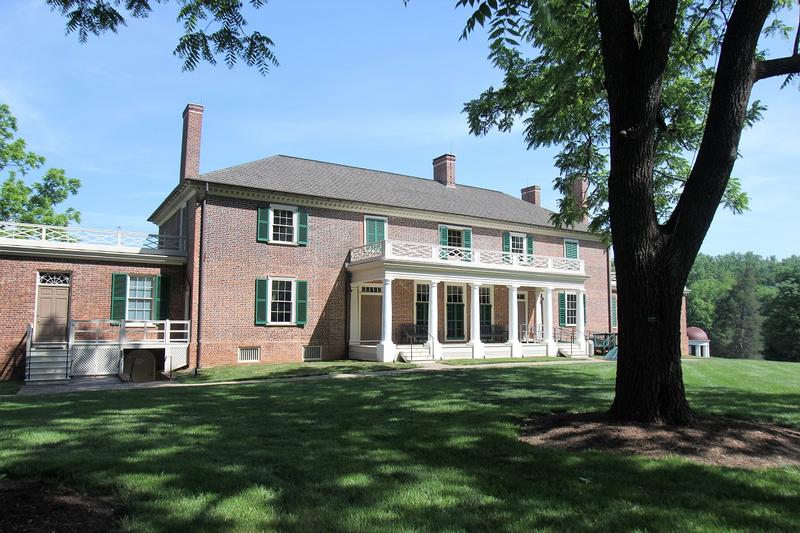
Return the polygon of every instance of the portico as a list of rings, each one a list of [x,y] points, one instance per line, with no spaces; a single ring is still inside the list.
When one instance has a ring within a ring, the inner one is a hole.
[[[377,255],[348,263],[350,275],[349,340],[351,358],[394,362],[399,356],[406,360],[540,356],[554,355],[567,344],[571,353],[585,353],[584,274],[579,259],[570,265],[570,270],[504,264],[484,266],[473,261],[440,259],[441,254],[433,254],[430,261],[389,257]],[[570,294],[570,315],[574,322],[569,344],[556,331],[554,314],[558,312],[554,293]],[[379,245],[388,246],[383,240]]]

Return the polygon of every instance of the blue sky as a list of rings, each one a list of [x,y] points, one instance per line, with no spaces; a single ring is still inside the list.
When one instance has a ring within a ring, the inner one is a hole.
[[[147,217],[177,182],[182,109],[188,101],[205,105],[201,171],[207,171],[279,153],[430,177],[432,158],[448,151],[457,155],[457,182],[501,190],[516,196],[525,185],[541,184],[543,205],[554,209],[557,196],[552,189],[554,150],[527,151],[520,130],[478,138],[469,136],[462,105],[501,78],[488,62],[485,40],[476,35],[466,42],[458,39],[468,12],[454,9],[452,0],[417,0],[404,8],[400,0],[367,0],[343,2],[274,0],[250,17],[250,24],[273,38],[281,65],[264,78],[246,67],[203,66],[191,73],[182,73],[180,60],[171,54],[181,31],[175,20],[177,4],[158,5],[150,20],[132,20],[119,34],[93,38],[81,46],[74,35],[64,36],[64,21],[40,0],[5,0],[0,3],[0,49],[6,50],[0,81],[0,101],[10,104],[29,147],[47,157],[49,166],[60,167],[84,183],[79,195],[68,203],[83,212],[82,226],[151,231]],[[800,126],[797,89],[779,90],[780,80],[759,82],[753,94],[769,106],[764,120],[743,135],[735,172],[751,196],[751,211],[738,217],[720,209],[704,244],[703,252],[749,251],[781,257],[800,253],[796,207],[800,198]],[[786,55],[789,43],[773,43],[773,55]]]

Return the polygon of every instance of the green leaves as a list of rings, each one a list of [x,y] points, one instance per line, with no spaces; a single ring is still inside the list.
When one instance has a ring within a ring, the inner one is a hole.
[[[72,221],[80,222],[80,213],[70,207],[62,213],[55,213],[54,206],[67,200],[69,196],[77,193],[81,185],[78,179],[68,178],[62,169],[47,169],[41,180],[28,187],[20,176],[25,176],[31,172],[40,168],[45,164],[45,158],[27,150],[25,140],[16,137],[17,127],[16,120],[7,105],[0,103],[0,172],[7,171],[7,176],[0,187],[0,221],[11,221],[57,225],[64,226]]]
[[[177,56],[183,60],[183,71],[194,71],[202,61],[214,65],[221,56],[227,67],[232,68],[240,61],[266,75],[271,67],[279,65],[273,51],[274,41],[257,31],[248,33],[245,29],[248,23],[243,13],[244,3],[240,0],[176,0],[180,7],[176,21],[183,23],[184,33],[173,52]],[[171,0],[46,0],[47,4],[66,18],[66,33],[77,32],[80,42],[85,42],[90,34],[97,36],[109,31],[116,33],[120,26],[127,26],[126,15],[135,18],[147,18],[152,11],[154,4],[166,4]],[[252,9],[261,9],[268,0],[249,0]]]

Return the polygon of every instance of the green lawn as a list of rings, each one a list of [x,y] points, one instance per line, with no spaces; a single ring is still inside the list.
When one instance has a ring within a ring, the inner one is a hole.
[[[541,366],[411,373],[346,380],[287,380],[264,383],[122,391],[38,397],[7,396],[0,400],[0,476],[53,478],[97,492],[113,491],[130,506],[122,529],[140,531],[188,530],[221,531],[285,530],[294,531],[473,531],[596,530],[615,531],[800,530],[800,469],[792,467],[750,471],[701,466],[678,459],[652,460],[587,452],[576,454],[532,447],[517,440],[517,420],[531,412],[602,409],[613,395],[614,364]],[[708,360],[684,365],[687,390],[695,410],[756,417],[800,427],[800,364],[747,361]]]
[[[379,363],[347,360],[349,361],[333,361],[302,363],[292,363],[268,365],[255,364],[251,365],[244,365],[222,366],[202,369],[198,375],[188,372],[181,372],[174,375],[175,379],[180,382],[207,382],[236,381],[331,374],[338,373],[356,373],[386,371],[413,368],[418,365],[407,363]]]
[[[18,381],[0,381],[0,396],[11,395],[15,395],[22,384]]]
[[[481,359],[452,359],[437,361],[442,364],[451,366],[474,365],[486,365],[502,363],[533,363],[544,362],[565,361],[568,359],[545,356],[532,356],[530,357],[517,357],[513,358],[509,357]]]

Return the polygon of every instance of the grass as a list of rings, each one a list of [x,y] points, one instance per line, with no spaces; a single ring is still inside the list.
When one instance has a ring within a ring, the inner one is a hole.
[[[418,365],[406,363],[380,363],[357,361],[325,361],[323,362],[293,363],[266,365],[259,364],[222,366],[203,369],[196,375],[190,372],[180,372],[174,376],[178,382],[194,383],[229,381],[239,381],[278,378],[345,373],[357,373],[386,371],[413,368]]]
[[[800,469],[793,467],[749,471],[698,465],[675,458],[656,460],[585,452],[576,454],[532,447],[517,440],[517,421],[531,412],[605,409],[612,397],[615,366],[610,365],[562,365],[414,373],[319,381],[284,380],[265,383],[101,392],[39,397],[8,397],[0,401],[0,477],[57,479],[92,491],[116,493],[130,508],[121,528],[133,531],[267,531],[558,531],[581,530],[622,531],[800,530]],[[684,365],[687,391],[695,410],[774,420],[800,428],[800,364],[712,359]]]
[[[534,363],[545,362],[564,361],[567,359],[547,356],[532,356],[530,357],[517,357],[513,358],[509,357],[480,359],[450,359],[438,361],[442,364],[453,366],[488,365],[502,363]]]
[[[0,396],[15,395],[19,389],[21,385],[20,381],[0,381]]]

